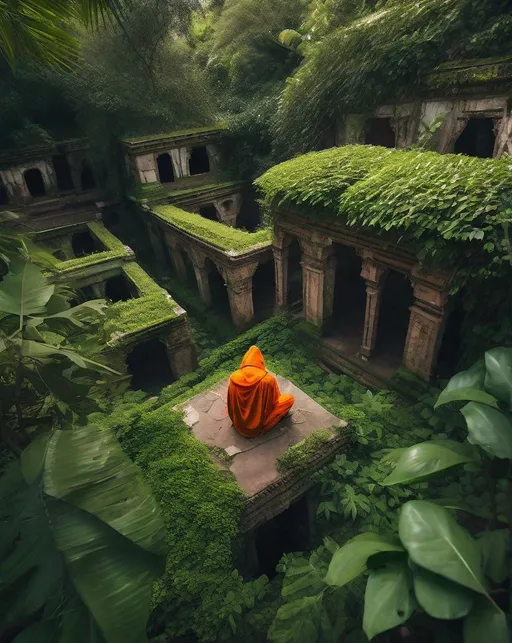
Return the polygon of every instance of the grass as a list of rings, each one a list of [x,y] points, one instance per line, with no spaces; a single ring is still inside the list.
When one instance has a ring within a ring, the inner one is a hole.
[[[140,136],[128,137],[124,139],[124,142],[133,143],[139,143],[174,137],[179,137],[196,134],[201,134],[210,132],[214,132],[220,129],[225,129],[225,125],[212,125],[212,126],[197,128],[193,128],[168,132],[159,133]]]

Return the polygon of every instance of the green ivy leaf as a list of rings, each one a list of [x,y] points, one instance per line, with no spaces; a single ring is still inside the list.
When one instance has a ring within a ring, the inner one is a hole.
[[[489,453],[501,459],[512,459],[512,423],[508,417],[503,413],[486,405],[471,402],[460,410],[466,420],[468,431],[468,441],[479,446]]]
[[[512,409],[512,349],[500,347],[490,350],[485,353],[485,365],[486,369],[485,388],[496,397],[507,404]]]

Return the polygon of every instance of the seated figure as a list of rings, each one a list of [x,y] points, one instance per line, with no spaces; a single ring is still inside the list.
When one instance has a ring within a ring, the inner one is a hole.
[[[239,368],[230,378],[228,392],[228,410],[229,416],[237,432],[241,435],[248,438],[256,437],[270,430],[289,412],[294,402],[294,397],[289,394],[281,395],[276,378],[266,371],[263,355],[257,346],[252,346],[245,355]]]

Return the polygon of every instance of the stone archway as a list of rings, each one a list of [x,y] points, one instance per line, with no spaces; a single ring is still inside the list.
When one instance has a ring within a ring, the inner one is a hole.
[[[46,189],[42,173],[38,168],[32,168],[24,171],[24,179],[28,190],[31,196],[34,198],[45,196],[46,192]]]
[[[168,153],[162,153],[157,158],[157,164],[159,180],[161,184],[174,182],[175,180],[174,170],[170,154]]]
[[[126,362],[128,373],[132,376],[131,383],[131,388],[135,390],[143,390],[149,393],[158,393],[162,387],[170,384],[175,381],[167,355],[167,349],[163,342],[157,339],[151,339],[135,346],[126,358]]]
[[[268,261],[259,264],[252,278],[252,292],[255,322],[258,322],[270,317],[273,313],[275,301],[275,268],[273,260],[269,259]]]

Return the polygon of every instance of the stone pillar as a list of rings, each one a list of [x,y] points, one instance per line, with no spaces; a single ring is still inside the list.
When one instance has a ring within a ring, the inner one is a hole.
[[[363,360],[367,361],[375,347],[377,336],[377,331],[384,275],[386,271],[384,267],[375,262],[370,253],[366,253],[363,257],[361,276],[366,281],[366,304],[362,343],[360,350],[360,355]]]
[[[334,271],[335,265],[333,256],[332,238],[316,233],[312,233],[308,240],[301,240],[302,251],[303,293],[304,308],[306,320],[319,328],[323,327],[332,317],[334,286]]]
[[[221,272],[226,282],[232,318],[233,322],[238,330],[244,330],[252,324],[254,317],[254,310],[252,292],[252,278],[258,265],[257,261],[252,263],[238,266],[221,267]]]
[[[169,154],[170,154],[174,172],[175,179],[178,179],[190,176],[189,163],[190,151],[186,148],[177,148],[170,150]]]
[[[194,370],[197,366],[197,360],[196,349],[192,339],[187,317],[184,311],[182,311],[182,316],[180,320],[173,324],[165,341],[167,355],[173,376],[177,379],[186,374]]]
[[[150,183],[155,183],[159,181],[156,164],[156,158],[154,152],[149,154],[140,155],[135,157],[135,166],[139,182],[143,184]],[[80,179],[76,187],[80,187]]]
[[[185,282],[187,279],[187,271],[185,263],[182,254],[178,245],[169,234],[165,234],[165,241],[170,259],[174,269],[179,279]]]
[[[102,281],[97,283],[91,284],[91,288],[94,294],[94,297],[98,299],[104,299],[106,296],[106,282]]]
[[[288,283],[289,248],[290,247],[279,247],[275,245],[272,247],[274,259],[275,269],[275,304],[276,312],[283,309],[287,306]]]
[[[413,270],[413,285],[415,301],[410,310],[409,324],[404,353],[404,366],[411,372],[428,381],[432,374],[446,320],[447,306],[447,294],[444,289],[449,279],[441,276],[419,276],[419,270]]]
[[[209,278],[209,272],[206,266],[206,257],[196,249],[191,249],[190,256],[189,254],[193,266],[199,292],[200,295],[205,308],[209,308],[212,303],[212,299]]]
[[[147,223],[147,227],[150,243],[156,260],[161,267],[165,267],[167,260],[167,254],[164,250],[164,244],[166,244],[165,238],[159,226],[149,221]]]
[[[241,202],[241,195],[238,193],[230,197],[222,200],[218,200],[214,202],[214,206],[217,212],[218,218],[220,222],[232,227],[236,227],[237,218],[240,212]]]

